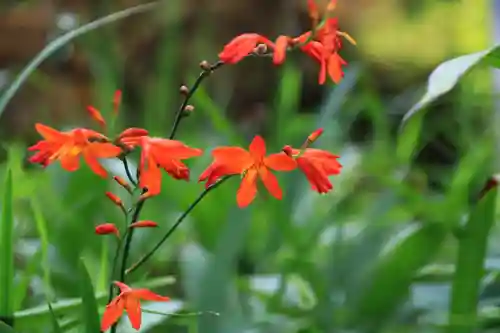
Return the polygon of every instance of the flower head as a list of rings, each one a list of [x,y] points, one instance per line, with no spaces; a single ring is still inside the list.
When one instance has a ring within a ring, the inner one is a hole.
[[[266,156],[266,147],[264,139],[259,136],[255,136],[249,147],[249,151],[239,147],[218,147],[211,152],[214,159],[213,163],[203,172],[199,179],[201,181],[206,181],[207,187],[223,176],[230,175],[241,174],[243,178],[237,193],[237,202],[239,207],[244,207],[250,204],[254,199],[257,193],[257,178],[261,180],[271,195],[278,199],[282,199],[282,191],[279,185],[276,176],[269,170],[284,171],[290,171],[296,168],[296,164],[294,160],[284,153],[273,154]]]
[[[116,157],[121,154],[122,150],[118,147],[108,142],[109,140],[103,135],[93,130],[82,128],[78,128],[65,132],[61,132],[42,124],[37,123],[35,126],[37,131],[44,139],[27,149],[31,151],[38,151],[29,160],[33,163],[38,163],[45,167],[57,160],[60,161],[62,168],[70,172],[75,171],[79,168],[79,164],[80,156],[82,156],[93,172],[102,177],[107,177],[107,172],[98,162],[98,158],[111,158]]]
[[[103,235],[112,234],[116,235],[116,237],[120,238],[120,234],[119,231],[115,225],[116,224],[110,223],[105,223],[103,224],[97,225],[95,228],[95,233],[99,235]]]
[[[122,315],[124,310],[127,312],[131,324],[134,329],[139,330],[141,325],[141,307],[140,302],[141,300],[154,301],[169,301],[168,297],[161,296],[154,293],[147,289],[133,289],[121,282],[115,281],[114,284],[120,288],[120,294],[116,297],[107,305],[101,320],[101,331],[103,332],[109,329]]]
[[[153,137],[145,136],[127,137],[121,139],[123,143],[130,146],[139,146],[142,148],[139,169],[140,173],[139,182],[139,187],[147,189],[147,193],[142,198],[153,196],[159,194],[161,189],[161,183],[162,175],[160,169],[162,167],[172,178],[179,179],[189,180],[189,170],[182,160],[202,155],[202,150],[190,147],[179,141]]]
[[[274,44],[267,38],[261,35],[254,33],[246,33],[237,36],[227,43],[223,49],[219,54],[219,59],[223,62],[229,64],[234,64],[240,61],[254,51],[256,47],[260,44],[264,44],[274,49]]]

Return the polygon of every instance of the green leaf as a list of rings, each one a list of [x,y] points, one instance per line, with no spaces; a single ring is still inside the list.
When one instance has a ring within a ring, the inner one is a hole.
[[[7,105],[16,93],[28,78],[37,68],[41,64],[56,51],[64,46],[77,37],[109,24],[126,18],[130,16],[152,10],[156,8],[158,3],[157,2],[153,2],[140,5],[116,12],[102,18],[96,20],[70,31],[54,40],[45,47],[23,70],[16,78],[0,98],[0,116],[2,115]]]
[[[476,331],[478,320],[478,315],[477,311],[480,285],[481,280],[484,274],[484,264],[487,248],[489,235],[495,220],[495,216],[497,192],[497,187],[486,194],[479,202],[472,212],[464,228],[459,237],[458,252],[455,273],[452,285],[448,332],[453,333],[471,333]]]
[[[431,262],[441,247],[448,233],[444,224],[436,223],[427,223],[418,226],[383,256],[375,267],[373,271],[367,274],[367,280],[362,285],[367,286],[362,289],[353,307],[354,311],[351,320],[354,326],[363,325],[372,329],[380,328],[397,309],[406,298],[411,284],[419,270]]]
[[[16,285],[14,294],[15,296],[14,311],[18,311],[22,308],[23,302],[28,292],[30,282],[31,282],[32,278],[36,275],[36,271],[40,264],[42,256],[42,251],[38,250],[29,260],[26,268],[22,271],[20,280]]]
[[[486,59],[490,56],[495,56],[500,49],[500,45],[497,45],[486,50],[479,52],[460,56],[442,63],[433,71],[429,77],[427,85],[427,90],[423,97],[404,115],[401,126],[403,126],[421,110],[423,109],[438,98],[451,90],[467,72]]]
[[[12,319],[14,302],[13,286],[14,276],[14,226],[13,207],[13,189],[12,172],[9,168],[4,187],[4,192],[3,199],[1,203],[2,212],[0,224],[0,318]]]
[[[92,333],[100,332],[100,321],[99,317],[97,301],[95,296],[94,289],[92,282],[84,263],[83,260],[80,260],[80,289],[82,300],[83,305],[82,312],[82,320],[85,326],[85,332]]]
[[[9,326],[2,321],[0,319],[0,333],[15,333],[15,331]]]
[[[47,303],[50,311],[51,316],[51,320],[53,329],[53,333],[61,333],[63,332],[59,324],[56,316],[54,312],[50,303]]]

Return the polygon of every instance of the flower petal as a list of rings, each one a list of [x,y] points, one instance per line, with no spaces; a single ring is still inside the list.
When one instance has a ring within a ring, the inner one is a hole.
[[[226,169],[227,174],[238,174],[249,168],[254,162],[251,154],[246,150],[240,147],[218,147],[212,150],[212,155],[215,161],[220,165],[224,165]]]
[[[299,167],[305,175],[313,190],[322,193],[326,193],[333,189],[333,186],[329,180],[327,174],[320,169],[315,166],[311,161],[304,157],[300,157],[296,159]]]
[[[93,172],[103,178],[107,178],[107,171],[100,164],[94,155],[87,149],[83,152],[84,159],[87,164]]]
[[[141,325],[141,313],[140,300],[133,295],[134,294],[130,294],[126,296],[125,301],[125,309],[127,312],[131,325],[134,329],[139,330]]]
[[[259,169],[259,175],[263,183],[272,196],[278,199],[279,200],[281,200],[283,195],[277,179],[275,175],[270,171],[266,168],[264,167]]]
[[[265,165],[271,169],[278,171],[289,171],[294,170],[297,166],[297,165],[294,159],[283,152],[280,153],[272,154],[266,157],[264,160]]]
[[[86,150],[87,150],[93,155],[97,158],[113,158],[118,156],[122,153],[122,149],[110,143],[100,143],[94,142],[96,143],[91,143],[87,145]]]
[[[79,167],[79,158],[78,153],[79,155],[80,151],[77,147],[71,147],[66,151],[62,152],[59,158],[61,165],[61,167],[67,171],[71,172],[76,171]]]
[[[263,158],[266,154],[266,145],[264,140],[260,135],[256,135],[250,144],[249,149],[250,153],[251,153],[253,158],[259,160]]]
[[[140,188],[147,188],[148,191],[146,196],[148,197],[160,194],[161,189],[161,185],[162,175],[160,170],[154,159],[150,156],[145,157],[147,161],[144,166],[140,171]]]
[[[101,331],[104,332],[110,328],[121,316],[123,312],[124,307],[124,303],[120,296],[118,296],[109,303],[106,307],[101,320]]]
[[[283,35],[281,35],[276,39],[275,48],[273,55],[273,62],[275,65],[279,65],[283,63],[285,61],[288,45],[289,45],[290,37]]]
[[[121,293],[125,293],[130,291],[132,290],[129,286],[122,282],[118,281],[113,281],[113,285],[114,284],[120,289]]]
[[[171,299],[168,297],[162,296],[155,293],[147,289],[134,289],[133,292],[134,297],[144,300],[151,301],[168,301]]]
[[[249,205],[254,199],[257,193],[257,186],[256,182],[258,174],[257,170],[252,168],[246,173],[242,180],[239,188],[237,192],[237,203],[240,208],[243,208]]]
[[[46,125],[39,123],[35,123],[35,127],[37,131],[45,140],[52,141],[65,141],[67,140],[69,136],[65,133],[59,131],[53,128]]]

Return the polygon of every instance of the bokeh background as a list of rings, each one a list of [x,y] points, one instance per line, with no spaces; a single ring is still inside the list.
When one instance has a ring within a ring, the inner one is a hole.
[[[223,67],[207,80],[192,100],[196,111],[182,122],[177,138],[207,151],[203,157],[188,162],[193,171],[191,183],[164,178],[162,194],[148,201],[142,216],[160,223],[159,230],[139,230],[135,235],[131,257],[136,260],[154,244],[204,188],[195,179],[210,161],[209,150],[218,145],[246,145],[256,133],[266,137],[269,150],[278,151],[284,144],[299,145],[312,130],[322,126],[326,132],[315,145],[341,155],[343,174],[333,179],[335,191],[321,196],[311,191],[300,173],[279,176],[286,197],[279,202],[262,193],[252,206],[242,211],[235,204],[236,179],[232,179],[209,195],[154,258],[130,277],[132,282],[173,298],[173,302],[143,306],[166,313],[203,310],[220,312],[220,316],[179,317],[144,314],[142,332],[304,332],[440,332],[446,321],[457,242],[451,234],[442,242],[433,240],[433,232],[399,252],[398,245],[419,226],[462,211],[468,206],[439,205],[442,200],[451,196],[474,198],[493,168],[477,155],[492,159],[496,93],[491,69],[474,70],[458,87],[428,108],[418,141],[399,146],[398,127],[403,116],[423,94],[429,73],[445,59],[486,48],[494,43],[493,0],[339,0],[337,13],[341,28],[358,40],[357,48],[346,44],[341,55],[349,62],[344,80],[338,85],[317,85],[317,65],[301,53],[291,53],[285,65],[277,69],[266,59],[249,59],[236,66]],[[110,116],[112,92],[120,88],[124,94],[118,125],[148,128],[152,135],[167,136],[181,100],[178,86],[195,82],[201,59],[213,62],[223,45],[238,33],[259,32],[272,38],[282,33],[296,35],[310,27],[305,0],[171,0],[152,12],[137,15],[77,38],[42,64],[10,102],[0,119],[0,177],[10,167],[14,182],[16,328],[23,333],[49,332],[51,317],[46,305],[49,300],[65,330],[79,333],[80,305],[77,268],[82,257],[103,305],[109,280],[109,264],[116,248],[112,238],[95,236],[93,226],[105,222],[123,223],[120,211],[103,196],[110,189],[125,196],[112,180],[101,180],[85,167],[71,175],[55,165],[43,170],[26,162],[26,147],[39,139],[33,125],[38,121],[60,129],[92,125],[84,108],[92,104]],[[22,68],[52,39],[88,21],[141,2],[137,0],[60,0],[0,1],[0,93]],[[500,319],[494,306],[500,294],[496,271],[500,270],[500,249],[492,233],[481,296],[482,329],[499,329]],[[125,176],[122,165],[117,161],[106,164],[113,174]],[[411,158],[403,164],[397,155],[398,149],[406,149]],[[125,319],[120,332],[133,332]],[[453,186],[465,176],[467,186]],[[129,163],[135,168],[138,156],[131,156]]]

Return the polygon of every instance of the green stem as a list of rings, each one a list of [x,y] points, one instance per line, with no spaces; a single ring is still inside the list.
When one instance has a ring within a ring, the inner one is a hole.
[[[148,260],[163,244],[173,233],[183,221],[189,214],[203,199],[208,193],[217,187],[230,177],[226,177],[204,190],[178,219],[162,238],[147,254],[142,257],[135,263],[125,271],[125,274],[130,274],[138,268]]]
[[[183,102],[177,112],[175,116],[174,124],[173,124],[169,138],[171,140],[174,138],[178,128],[183,115],[183,113],[191,98],[199,87],[205,78],[206,78],[215,70],[221,67],[225,63],[219,61],[214,64],[209,66],[209,68],[205,69],[201,72],[193,85],[189,90],[186,95]]]

